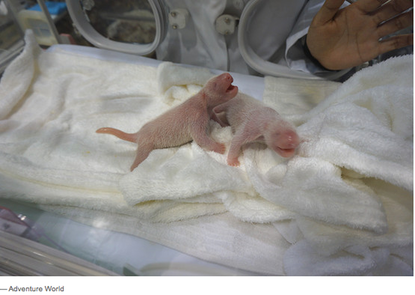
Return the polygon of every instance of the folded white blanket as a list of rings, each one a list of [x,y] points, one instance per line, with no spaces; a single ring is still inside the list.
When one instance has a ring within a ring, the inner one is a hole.
[[[212,74],[208,70],[165,63],[156,68],[146,66],[104,61],[58,51],[42,52],[35,42],[32,33],[27,33],[25,51],[7,68],[0,85],[0,197],[26,201],[86,223],[141,236],[207,260],[266,274],[347,274],[412,274],[412,191],[413,181],[412,136],[412,56],[396,58],[362,71],[343,84],[324,81],[308,81],[266,78],[264,101],[298,126],[298,132],[304,140],[296,156],[289,160],[280,157],[270,150],[254,145],[244,150],[239,168],[226,165],[226,155],[205,151],[193,142],[180,147],[153,151],[131,174],[129,168],[135,156],[135,145],[112,136],[94,133],[97,128],[108,126],[135,133],[143,124],[196,93]],[[212,137],[229,147],[232,136],[231,127],[223,128],[211,121]]]

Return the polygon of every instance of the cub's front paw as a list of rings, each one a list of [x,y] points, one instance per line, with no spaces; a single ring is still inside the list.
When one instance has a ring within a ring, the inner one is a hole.
[[[226,146],[223,144],[219,143],[218,142],[213,150],[215,152],[220,154],[224,154],[226,150]]]

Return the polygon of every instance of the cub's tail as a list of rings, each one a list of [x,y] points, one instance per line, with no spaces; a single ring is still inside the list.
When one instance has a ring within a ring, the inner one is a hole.
[[[137,141],[137,134],[135,133],[129,134],[131,133],[126,133],[120,130],[112,128],[106,127],[96,130],[96,133],[100,133],[109,134],[113,135],[123,140],[124,140],[136,143]]]

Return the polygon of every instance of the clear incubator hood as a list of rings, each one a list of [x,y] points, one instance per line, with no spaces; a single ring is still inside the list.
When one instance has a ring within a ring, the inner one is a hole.
[[[100,48],[138,55],[155,56],[158,60],[169,61],[227,71],[249,74],[271,75],[271,76],[308,79],[321,79],[320,77],[304,72],[290,69],[283,58],[289,34],[298,29],[294,25],[308,1],[304,0],[295,0],[286,5],[278,1],[262,0],[193,1],[187,0],[109,1],[101,0],[66,0],[68,11],[78,31],[93,45]],[[272,41],[262,42],[262,36],[272,34]]]

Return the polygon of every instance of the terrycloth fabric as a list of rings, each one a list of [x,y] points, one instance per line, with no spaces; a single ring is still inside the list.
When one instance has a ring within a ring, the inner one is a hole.
[[[0,85],[0,196],[35,203],[44,208],[92,225],[137,235],[207,260],[266,274],[311,275],[412,274],[413,217],[412,100],[412,56],[395,58],[362,71],[343,84],[324,81],[308,81],[267,78],[263,100],[298,126],[298,132],[304,140],[296,156],[288,160],[263,147],[254,145],[246,148],[240,157],[241,167],[226,166],[226,155],[205,151],[193,142],[180,147],[153,151],[148,158],[132,172],[128,170],[135,155],[135,145],[112,136],[94,133],[96,129],[108,126],[135,133],[143,124],[196,93],[212,74],[208,70],[191,68],[165,63],[156,68],[146,66],[98,60],[62,52],[42,52],[29,32],[25,51],[7,68]],[[232,136],[231,127],[223,128],[211,121],[212,137],[229,147]]]
[[[413,250],[413,196],[413,93],[412,56],[391,59],[358,73],[336,90],[336,83],[313,82],[268,78],[264,101],[279,110],[282,115],[299,125],[298,132],[304,139],[296,157],[285,163],[265,161],[263,156],[253,150],[247,151],[245,156],[249,161],[248,173],[255,187],[262,197],[296,212],[295,222],[273,223],[293,245],[284,255],[285,273],[298,275],[363,274],[412,274]],[[323,100],[318,100],[318,94],[330,94]],[[259,163],[265,163],[263,169]]]

